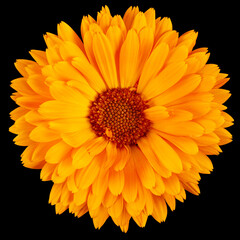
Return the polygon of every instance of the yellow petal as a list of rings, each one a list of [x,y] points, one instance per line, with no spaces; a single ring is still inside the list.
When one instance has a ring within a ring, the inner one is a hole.
[[[100,27],[96,24],[94,24],[94,23],[90,25],[90,27],[94,27],[98,28],[91,31],[90,30],[85,33],[83,41],[84,43],[84,47],[86,54],[91,66],[98,70],[98,66],[94,55],[93,48],[93,36],[94,32],[102,31]]]
[[[97,157],[95,158],[94,158],[88,166],[79,170],[77,171],[79,171],[76,177],[76,184],[79,188],[84,189],[88,188],[93,182],[96,178],[100,170],[100,161]]]
[[[176,104],[171,107],[171,109],[181,109],[192,113],[193,114],[193,118],[198,118],[206,114],[210,111],[211,107],[209,102],[199,101],[195,100],[191,100],[193,101],[185,102],[180,104]]]
[[[126,38],[121,48],[120,55],[119,65],[120,77],[120,83],[122,88],[129,87],[133,87],[137,80],[138,76],[138,68],[139,60],[138,62],[139,52],[139,40],[137,35],[135,31],[131,29],[128,33]]]
[[[69,25],[62,21],[58,26],[57,28],[59,37],[65,41],[69,41],[72,42],[78,46],[83,50],[84,49],[83,44],[81,40],[77,34],[75,32]]]
[[[90,140],[96,137],[96,135],[90,130],[92,129],[87,128],[85,129],[74,132],[64,133],[62,133],[62,138],[66,143],[75,148],[79,147],[83,144],[89,140]]]
[[[115,171],[119,171],[123,170],[128,160],[131,156],[131,148],[129,146],[125,146],[121,149],[118,149],[117,147],[117,158],[113,165],[113,167]]]
[[[32,88],[35,92],[44,97],[51,98],[51,95],[49,91],[49,87],[45,84],[45,80],[43,76],[42,78],[42,75],[34,74],[36,75],[31,75],[27,80],[28,85]]]
[[[41,66],[47,65],[48,63],[46,56],[46,52],[37,50],[31,50],[30,53],[31,55],[37,63]]]
[[[232,141],[232,137],[231,133],[224,128],[223,127],[219,127],[221,128],[218,128],[215,132],[220,139],[219,144],[220,145],[224,145],[231,142]]]
[[[43,116],[48,119],[68,118],[79,118],[86,117],[88,114],[88,110],[86,106],[85,105],[85,109],[80,106],[81,105],[57,101],[58,100],[54,100],[50,101],[47,101],[40,105],[38,112]]]
[[[144,227],[145,227],[148,217],[148,215],[143,212],[141,212],[138,216],[134,216],[133,219],[137,224],[138,226],[143,228]]]
[[[209,58],[210,54],[209,53],[201,52],[197,52],[195,53],[190,55],[186,60],[187,68],[186,75],[189,74],[198,73],[204,66],[207,62]]]
[[[179,45],[181,46],[177,46],[170,51],[167,61],[166,60],[167,64],[169,64],[175,62],[179,62],[185,60],[188,56],[188,48],[184,45]]]
[[[132,26],[132,24],[136,15],[139,13],[139,8],[137,7],[129,7],[125,13],[123,19],[125,23],[127,30],[129,30]]]
[[[90,124],[88,119],[86,118],[67,118],[63,119],[57,119],[50,121],[49,120],[49,125],[50,129],[52,129],[61,132],[61,133],[74,132],[81,130],[83,130],[90,127]]]
[[[94,227],[97,229],[100,229],[105,222],[109,216],[107,209],[106,209],[101,205],[98,210],[97,212],[99,213],[94,217],[93,218]]]
[[[118,82],[116,68],[115,57],[113,52],[112,47],[108,39],[104,34],[100,33],[96,33],[93,37],[93,49],[96,60],[99,68],[109,88],[117,88],[118,86]]]
[[[112,17],[110,13],[109,9],[106,11],[101,11],[100,13],[98,12],[97,18],[97,22],[99,26],[100,26],[104,33],[106,33],[111,23]]]
[[[118,27],[121,31],[122,34],[125,39],[127,32],[126,26],[121,16],[120,15],[116,15],[112,18],[111,25],[111,26],[116,27]]]
[[[79,91],[91,101],[94,101],[96,98],[97,92],[91,87],[90,86],[86,80],[87,79],[83,79],[83,81],[79,81],[73,80],[68,81],[67,84],[69,86],[75,88]]]
[[[28,78],[26,78],[20,77],[22,78],[18,78],[11,81],[11,87],[18,92],[23,95],[35,95],[35,93],[32,88],[31,88],[27,82]]]
[[[188,154],[192,154],[193,155],[198,153],[198,145],[190,138],[178,136],[175,136],[168,134],[161,133],[161,136],[169,141],[177,147],[184,152]]]
[[[139,31],[143,29],[143,28],[147,26],[147,23],[146,18],[143,12],[139,12],[135,17],[132,24],[132,28],[138,33],[139,33]]]
[[[160,223],[164,221],[165,221],[165,220],[167,216],[167,207],[163,197],[154,196],[153,194],[153,202],[154,204],[153,211],[152,215],[154,219]]]
[[[211,161],[208,156],[207,156],[200,151],[199,150],[198,154],[195,155],[195,158],[198,163],[200,166],[204,171],[204,173],[210,173],[213,169],[213,165]]]
[[[153,151],[151,147],[150,149],[149,142],[150,141],[146,138],[143,137],[139,139],[138,142],[139,147],[147,159],[150,164],[153,168],[160,176],[169,177],[171,174],[171,172],[165,167],[163,165],[156,156]]]
[[[196,138],[194,138],[194,139],[199,146],[207,146],[215,144],[218,144],[220,140],[220,138],[216,135],[218,134],[211,132],[213,133],[205,134]]]
[[[178,136],[187,136],[194,137],[194,136],[198,137],[202,135],[204,131],[203,127],[196,123],[191,121],[173,122],[175,121],[167,121],[162,120],[160,124],[156,123],[152,127],[163,132]]]
[[[63,183],[56,184],[56,182],[52,187],[49,198],[49,204],[50,202],[53,206],[54,205],[58,202],[59,202],[60,197],[61,197],[63,185]]]
[[[74,68],[69,62],[65,61],[61,61],[57,63],[53,66],[53,68],[54,70],[58,79],[65,80],[77,80],[81,81],[82,79],[82,77],[78,70]]]
[[[85,146],[87,149],[87,150],[92,157],[93,157],[99,154],[105,149],[106,149],[106,147],[108,143],[104,137],[97,137],[93,139],[88,142]]]
[[[149,81],[156,76],[156,75],[161,69],[168,55],[168,53],[169,49],[167,44],[165,43],[161,43],[163,44],[160,44],[154,49],[149,57],[146,62],[143,68],[139,81],[138,88],[138,92],[140,92],[141,93]]]
[[[50,86],[50,92],[53,98],[60,101],[69,103],[78,104],[83,108],[87,108],[89,104],[89,100],[80,92],[76,89],[66,85],[64,82],[60,81],[54,81]]]
[[[156,46],[157,46],[162,43],[167,43],[169,47],[170,50],[174,49],[177,44],[178,40],[178,32],[174,31],[167,31],[169,32],[165,32],[158,40],[155,45]]]
[[[68,176],[67,181],[67,186],[70,192],[71,191],[74,195],[74,193],[78,192],[78,189],[76,185],[75,178],[75,171],[70,175]]]
[[[163,178],[163,179],[165,186],[165,190],[168,194],[175,195],[179,194],[180,190],[180,182],[176,174],[174,174],[168,178]]]
[[[118,195],[122,192],[124,185],[124,172],[122,171],[118,171],[112,170],[111,172],[110,170],[109,177],[109,184],[108,182],[109,189],[112,194],[117,196]]]
[[[140,182],[137,182],[137,191],[138,193],[136,199],[132,202],[126,203],[126,208],[128,212],[131,216],[139,216],[143,210],[145,206],[146,200],[145,202],[145,197],[143,187]]]
[[[199,195],[200,194],[200,190],[198,184],[189,182],[190,183],[183,183],[183,185],[185,189],[186,190],[195,195]]]
[[[203,92],[207,92],[209,91],[215,86],[216,82],[216,78],[212,76],[208,76],[206,77],[202,77],[201,83],[200,84],[196,90],[196,91]]]
[[[177,63],[173,63],[167,66],[154,78],[149,82],[143,90],[142,93],[143,94],[145,99],[150,99],[157,96],[178,82],[182,77],[186,70],[187,66],[184,62],[181,62]]]
[[[80,206],[86,202],[89,194],[89,188],[82,189],[80,188],[75,194],[74,192],[74,196],[73,199],[74,203],[78,206]],[[74,174],[75,177],[80,173],[76,172],[76,174]],[[74,180],[77,182],[77,179]]]
[[[174,150],[168,143],[155,133],[153,132],[152,132],[148,134],[149,142],[151,146],[152,149],[158,158],[161,163],[169,170],[173,172],[178,173],[182,171],[182,164],[181,160],[177,154]]]
[[[167,108],[166,108],[162,106],[159,105],[155,106],[148,108],[145,110],[144,109],[144,113],[147,119],[148,119],[152,122],[158,122],[162,120],[160,119],[164,119],[168,117],[169,117],[169,113],[167,112]]]
[[[33,129],[29,136],[31,140],[38,142],[49,142],[60,138],[60,135],[54,131],[42,125],[39,126]]]
[[[143,154],[140,149],[136,147],[132,147],[132,155],[134,160],[137,173],[141,182],[143,186],[149,189],[151,189],[155,184],[155,174],[152,167],[151,166],[148,161]]]
[[[178,41],[178,45],[183,45],[187,46],[189,52],[191,52],[196,42],[196,41],[198,34],[198,33],[193,30],[192,30],[190,31],[189,31],[185,33],[180,36]]]
[[[87,16],[83,16],[81,24],[81,35],[83,40],[85,35],[85,34],[89,29],[89,25],[92,23],[96,23],[96,21],[89,15]]]
[[[40,175],[41,180],[44,181],[50,181],[52,177],[52,175],[57,165],[58,164],[53,164],[45,163],[45,164],[42,168]]]
[[[201,79],[200,75],[194,74],[193,75],[189,75],[185,77],[182,78],[181,81],[180,81],[158,96],[153,99],[152,100],[153,103],[159,105],[165,105],[182,97],[185,96],[190,93],[195,89],[197,88],[201,81]]]
[[[89,84],[94,90],[98,92],[104,92],[102,91],[106,90],[106,86],[103,80],[99,74],[93,66],[85,59],[80,57],[75,57],[72,62],[73,66],[77,68],[84,77],[85,77]]]
[[[74,168],[79,169],[86,167],[91,161],[93,159],[84,147],[81,147],[76,150],[76,151],[73,155],[73,159],[72,164]]]
[[[68,145],[62,141],[59,142],[51,147],[47,152],[45,158],[46,162],[53,164],[59,163],[60,162],[66,158],[66,157],[69,153],[72,148]]]
[[[112,49],[116,64],[117,69],[118,69],[119,63],[119,57],[120,47],[121,47],[124,40],[122,31],[121,30],[118,26],[110,26],[106,34],[111,44]]]
[[[100,199],[100,203],[102,203],[105,195],[108,189],[108,185],[109,173],[110,172],[103,168],[101,168],[98,176],[94,182],[93,181],[92,187],[92,191],[93,195],[98,196],[96,197]]]
[[[150,189],[153,194],[159,196],[161,196],[165,191],[165,185],[163,181],[163,179],[159,174],[155,174],[156,183],[154,187],[151,189]]]
[[[21,96],[17,97],[15,101],[19,106],[32,110],[37,109],[42,103],[46,101],[46,98],[39,95],[27,95],[25,96]]]
[[[138,76],[142,70],[142,69],[152,50],[154,39],[154,35],[153,30],[149,27],[144,27],[139,33],[139,44],[140,42],[139,51],[139,63]]]
[[[102,199],[102,204],[107,208],[111,207],[118,198],[118,196],[113,195],[110,191],[108,188],[105,194],[103,201]]]
[[[69,156],[65,158],[59,163],[59,164],[57,168],[58,175],[60,176],[67,177],[71,175],[75,170],[75,168],[73,166],[72,162],[72,158],[73,157]]]
[[[166,17],[165,17],[160,20],[160,19],[159,17],[156,21],[155,38],[155,44],[159,39],[164,33],[172,30],[172,23],[170,18]]]
[[[26,67],[33,64],[37,64],[34,61],[22,59],[17,59],[15,63],[14,64],[19,73],[24,77],[28,77],[29,75],[30,74],[26,71]]]
[[[210,91],[212,92],[210,93],[213,93],[214,97],[213,101],[214,101],[221,104],[225,103],[230,97],[231,95],[230,91],[225,89],[214,89]]]
[[[21,107],[17,107],[17,108],[10,112],[10,115],[11,119],[15,121],[22,116],[29,112],[29,111]]]
[[[156,28],[155,19],[156,15],[155,10],[154,8],[150,8],[144,13],[146,20],[148,28],[149,26],[152,30],[154,34],[155,32],[155,26]]]
[[[64,41],[60,46],[59,50],[60,54],[63,59],[63,60],[71,62],[70,61],[75,57],[79,57],[86,58],[85,54],[84,54],[83,50],[80,49],[75,43],[67,41]]]
[[[123,201],[122,197],[118,197],[117,199],[112,206],[108,208],[108,212],[110,216],[114,218],[118,218],[121,214],[123,209]]]
[[[127,164],[124,169],[125,181],[124,187],[123,188],[122,195],[125,201],[128,202],[132,202],[136,199],[137,195],[137,184],[138,178],[135,169],[134,164],[132,160],[129,160]]]

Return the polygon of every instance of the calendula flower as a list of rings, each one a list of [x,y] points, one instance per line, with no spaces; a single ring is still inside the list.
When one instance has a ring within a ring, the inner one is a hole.
[[[44,37],[47,47],[45,51],[32,50],[30,53],[34,60],[17,60],[15,65],[22,76],[12,81],[12,88],[16,90],[11,97],[20,106],[11,112],[11,118],[16,122],[9,130],[17,135],[14,140],[17,145],[27,146],[22,155],[22,162],[25,167],[41,170],[41,180],[54,182],[48,201],[56,207],[56,213],[60,214],[67,209],[79,218],[88,211],[96,228],[100,228],[109,216],[126,233],[131,218],[141,227],[145,226],[148,216],[152,215],[158,222],[165,221],[167,214],[167,204],[174,211],[176,199],[183,202],[186,197],[186,190],[198,196],[200,192],[198,185],[201,173],[208,174],[214,169],[212,163],[207,155],[218,155],[221,151],[220,145],[231,142],[232,135],[225,129],[233,124],[233,119],[225,112],[226,108],[223,104],[230,96],[230,91],[220,88],[230,79],[214,64],[207,64],[209,57],[207,48],[193,49],[198,35],[194,30],[180,35],[173,29],[170,18],[156,18],[155,10],[151,8],[145,12],[139,11],[138,7],[129,7],[123,18],[118,15],[112,16],[107,6],[98,13],[96,20],[89,16],[83,17],[81,27],[81,39],[64,21],[57,26],[57,35],[47,33]]]

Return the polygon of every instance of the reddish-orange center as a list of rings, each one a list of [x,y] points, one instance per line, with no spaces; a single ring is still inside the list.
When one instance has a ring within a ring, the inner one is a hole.
[[[149,129],[150,125],[150,121],[146,119],[143,111],[148,107],[146,103],[142,100],[141,95],[137,93],[135,89],[127,88],[113,88],[106,91],[102,93],[97,96],[96,100],[91,103],[89,117],[88,115],[92,128],[97,136],[103,136],[108,140],[112,142],[117,144],[117,147],[122,147],[125,145],[132,145],[136,144],[138,139],[146,135]]]

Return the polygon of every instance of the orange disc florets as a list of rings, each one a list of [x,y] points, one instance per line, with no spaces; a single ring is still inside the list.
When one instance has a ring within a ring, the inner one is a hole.
[[[92,128],[97,136],[102,136],[111,141],[117,144],[117,147],[121,147],[124,145],[131,145],[136,144],[137,139],[141,137],[146,135],[149,129],[150,125],[150,121],[144,117],[144,110],[148,107],[146,103],[142,100],[141,95],[137,93],[135,89],[125,88],[114,88],[106,91],[98,95],[95,101],[93,101],[90,107],[90,112],[89,117]]]

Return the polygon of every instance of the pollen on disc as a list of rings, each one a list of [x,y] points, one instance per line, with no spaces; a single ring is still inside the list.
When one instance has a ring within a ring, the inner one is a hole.
[[[92,127],[97,136],[103,136],[108,140],[112,142],[117,144],[117,147],[121,147],[125,145],[132,145],[136,144],[138,139],[146,135],[150,127],[150,121],[145,118],[144,111],[149,106],[142,99],[140,94],[134,89],[128,88],[113,88],[106,91],[102,93],[97,96],[96,100],[91,103],[89,116],[88,117]]]

